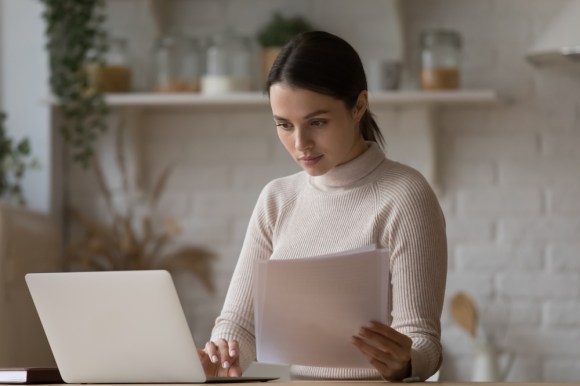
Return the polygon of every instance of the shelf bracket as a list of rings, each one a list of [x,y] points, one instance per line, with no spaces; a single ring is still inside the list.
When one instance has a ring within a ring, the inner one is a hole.
[[[437,134],[436,107],[428,104],[413,106],[405,106],[396,110],[398,119],[397,130],[392,135],[387,133],[386,138],[388,145],[388,156],[389,158],[406,164],[418,170],[427,180],[436,193],[439,193],[441,189],[438,172],[439,168],[439,163],[437,147]]]

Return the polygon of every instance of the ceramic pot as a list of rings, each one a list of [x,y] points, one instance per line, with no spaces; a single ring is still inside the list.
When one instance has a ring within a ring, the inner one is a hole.
[[[273,63],[280,52],[281,47],[264,47],[262,50],[262,68],[263,80],[266,81]]]

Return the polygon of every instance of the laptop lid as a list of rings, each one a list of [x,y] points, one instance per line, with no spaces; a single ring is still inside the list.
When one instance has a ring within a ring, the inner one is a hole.
[[[206,379],[194,342],[171,276],[167,271],[136,271],[40,273],[26,274],[26,281],[63,380],[68,383],[204,383]]]

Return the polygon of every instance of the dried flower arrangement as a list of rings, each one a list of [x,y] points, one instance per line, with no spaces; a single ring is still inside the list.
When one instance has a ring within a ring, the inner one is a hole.
[[[177,221],[171,217],[162,218],[158,212],[158,205],[172,169],[171,165],[166,167],[155,182],[152,191],[135,193],[125,157],[125,150],[122,123],[116,129],[116,162],[122,179],[123,209],[114,204],[114,198],[103,171],[98,154],[95,152],[91,162],[92,169],[95,173],[99,192],[105,202],[110,220],[108,224],[91,219],[75,208],[68,209],[72,220],[79,224],[84,231],[81,239],[70,244],[67,250],[67,261],[78,267],[94,270],[124,270],[165,269],[171,272],[179,272],[188,271],[198,278],[208,291],[213,292],[214,288],[211,271],[211,261],[214,257],[213,253],[201,247],[193,246],[184,246],[169,252],[170,243],[181,231]]]

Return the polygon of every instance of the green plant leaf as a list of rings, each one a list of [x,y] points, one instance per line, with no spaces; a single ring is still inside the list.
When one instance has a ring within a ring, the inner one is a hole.
[[[50,83],[53,94],[59,99],[63,120],[60,129],[64,141],[72,147],[73,159],[86,168],[93,154],[93,146],[99,135],[107,129],[106,120],[108,110],[102,93],[98,90],[89,90],[89,82],[86,67],[89,62],[103,62],[107,49],[106,42],[107,36],[104,25],[106,21],[105,2],[101,0],[81,0],[73,1],[51,0],[40,0],[44,5],[43,17],[46,23],[45,34],[47,38],[46,48],[50,57]]]
[[[21,186],[21,181],[27,170],[33,164],[30,160],[31,148],[28,138],[22,139],[18,143],[8,136],[5,126],[6,116],[4,112],[0,111],[0,197],[19,204],[24,205],[25,201]]]
[[[312,25],[303,17],[299,16],[289,17],[284,17],[280,12],[275,12],[272,16],[271,20],[258,31],[257,38],[262,47],[280,47],[286,44],[291,38],[300,33],[313,30]]]

